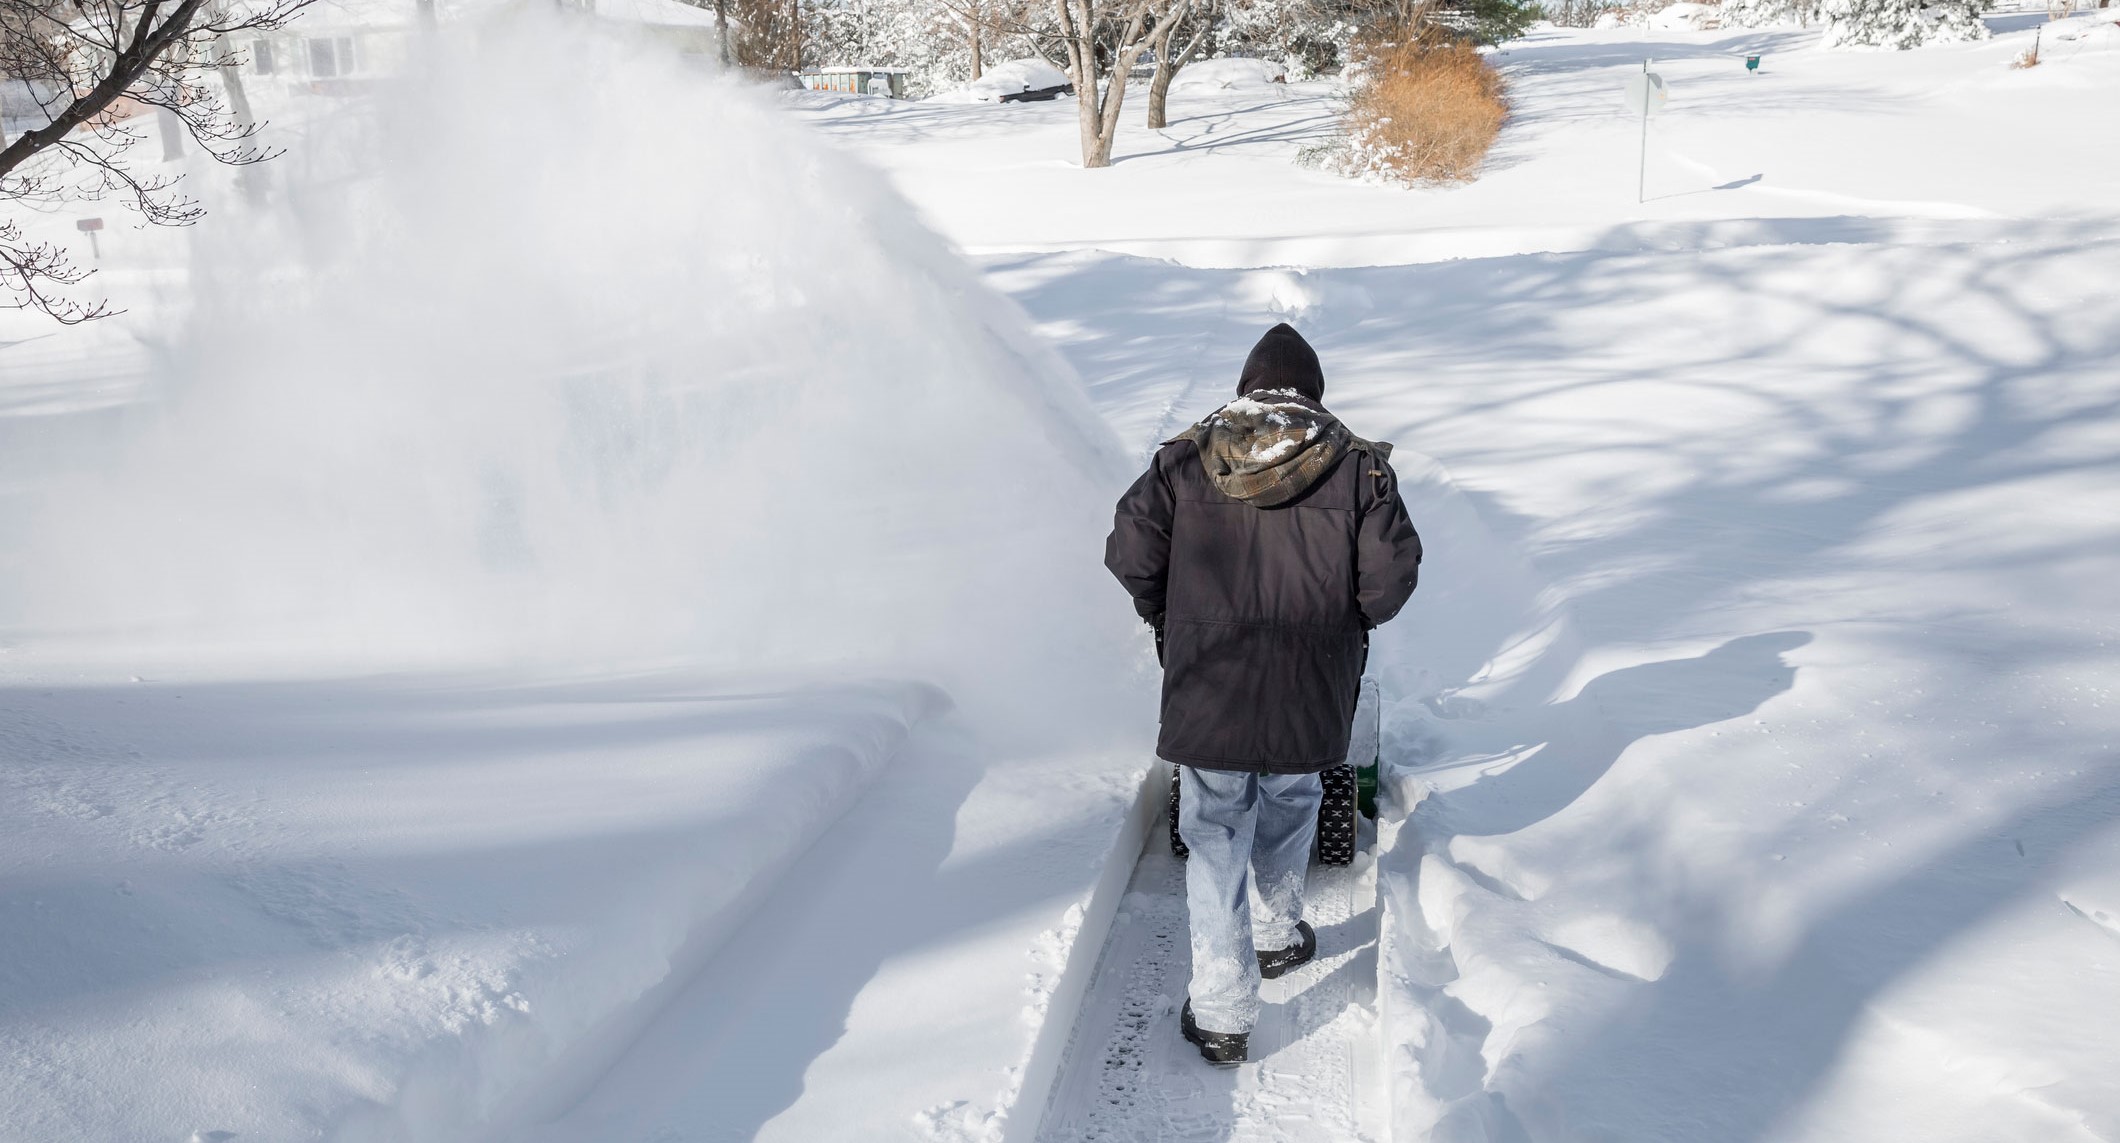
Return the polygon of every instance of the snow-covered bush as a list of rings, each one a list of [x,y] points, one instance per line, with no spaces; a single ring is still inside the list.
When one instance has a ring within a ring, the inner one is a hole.
[[[1659,30],[1692,30],[1715,26],[1718,22],[1718,12],[1714,5],[1688,2],[1680,2],[1666,5],[1648,16],[1647,26]]]
[[[1601,12],[1591,26],[1601,29],[1637,27],[1659,30],[1690,30],[1711,29],[1722,25],[1721,10],[1713,3],[1697,3],[1684,0],[1641,0],[1641,2],[1610,7]]]
[[[1311,0],[1229,0],[1205,53],[1211,56],[1254,56],[1285,61],[1292,81],[1338,72],[1349,63],[1349,45],[1362,28],[1354,13],[1337,5],[1316,3]]]
[[[1542,5],[1545,18],[1557,27],[1586,28],[1596,26],[1601,18],[1620,6],[1616,0],[1552,0]]]
[[[1220,89],[1286,82],[1288,69],[1276,61],[1245,58],[1204,59],[1185,66],[1172,81],[1176,89],[1198,88]]]
[[[1992,5],[1986,0],[1947,0],[1926,6],[1918,0],[1824,0],[1821,11],[1826,25],[1821,42],[1827,48],[1878,48],[1904,50],[1934,43],[1951,43],[1984,40],[1990,35],[1979,15]]]
[[[1723,26],[1751,28],[1784,25],[1809,25],[1820,20],[1820,0],[1722,0],[1720,7],[1720,20]]]

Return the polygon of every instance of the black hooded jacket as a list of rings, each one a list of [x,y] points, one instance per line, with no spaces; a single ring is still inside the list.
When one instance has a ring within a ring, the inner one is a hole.
[[[1159,755],[1169,761],[1210,769],[1278,773],[1314,772],[1344,761],[1359,688],[1364,632],[1394,617],[1415,588],[1422,551],[1387,460],[1390,446],[1356,438],[1322,406],[1323,380],[1314,351],[1285,323],[1268,332],[1246,361],[1237,399],[1160,448],[1147,472],[1120,498],[1105,564],[1133,596],[1138,614],[1162,626],[1164,674]]]

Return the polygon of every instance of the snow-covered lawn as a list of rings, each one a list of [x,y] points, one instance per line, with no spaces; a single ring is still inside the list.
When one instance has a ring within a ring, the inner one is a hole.
[[[1520,111],[1486,177],[1470,187],[1407,192],[1348,185],[1290,163],[1328,129],[1332,92],[1312,85],[1175,99],[1170,130],[1123,135],[1113,172],[1067,171],[1064,110],[831,119],[1042,323],[1131,445],[1143,452],[1224,397],[1251,338],[1272,320],[1293,320],[1321,347],[1333,406],[1362,431],[1437,460],[1399,455],[1431,553],[1422,593],[1378,643],[1390,713],[1386,754],[1432,796],[1384,837],[1382,1030],[1395,1139],[2093,1139],[2120,1134],[2120,1107],[2105,1078],[2120,1048],[2102,1014],[2120,1003],[2120,785],[2113,768],[2116,607],[2107,586],[2119,571],[2120,157],[2088,141],[2085,109],[2120,95],[2120,31],[2106,15],[2047,29],[2077,54],[2012,71],[2029,28],[1981,44],[1899,55],[1812,53],[1805,33],[1541,33],[1505,52]],[[1672,83],[1673,104],[1651,124],[1647,203],[1634,202],[1636,132],[1615,92],[1648,55]],[[1238,1114],[1229,1130],[1303,1139]],[[1765,71],[1746,76],[1741,56],[1765,50]]]
[[[2120,28],[2099,12],[2049,28],[2041,67],[2009,69],[2031,32],[1909,54],[1816,52],[1802,30],[1540,32],[1506,50],[1518,115],[1478,183],[1412,191],[1354,184],[1295,163],[1332,132],[1332,88],[1245,81],[1181,86],[1160,134],[1129,113],[1111,170],[1074,169],[1075,108],[790,96],[796,128],[752,99],[577,51],[563,92],[446,90],[476,127],[399,140],[372,199],[319,175],[232,260],[207,230],[197,272],[159,246],[113,272],[191,292],[88,330],[38,337],[16,316],[0,341],[0,1138],[1003,1140],[1048,1137],[1442,1141],[2087,1140],[2120,1137],[2120,945],[2116,681],[2120,681],[2120,161],[2097,116],[2120,102]],[[1170,865],[1138,853],[1153,660],[1097,564],[1099,519],[1134,460],[1225,398],[1251,340],[1286,319],[1320,348],[1332,406],[1362,435],[1388,440],[1430,554],[1420,593],[1375,644],[1395,798],[1369,868],[1329,877],[1325,965],[1271,996],[1274,1054],[1234,1079],[1197,1075],[1171,1019]],[[1637,123],[1618,109],[1620,79],[1652,55],[1674,94],[1650,129],[1647,202],[1635,202]],[[406,194],[520,154],[540,154],[516,196]],[[255,288],[311,256],[333,271],[305,290]],[[966,274],[885,187],[977,267]],[[584,157],[542,144],[611,133]]]
[[[882,166],[937,230],[971,253],[1096,248],[1207,266],[1371,266],[1545,250],[1684,247],[1940,233],[1938,222],[2111,216],[2120,198],[2120,160],[2097,140],[2097,111],[2120,81],[2120,32],[2107,12],[2048,28],[2048,63],[2025,71],[2006,66],[2031,40],[2028,28],[1981,43],[1902,53],[1817,52],[1814,33],[1791,28],[1725,32],[1538,31],[1495,56],[1512,77],[1516,114],[1480,180],[1469,186],[1409,191],[1364,185],[1292,166],[1299,151],[1331,136],[1336,102],[1331,85],[1255,83],[1174,95],[1169,129],[1150,133],[1130,116],[1108,171],[1071,168],[1072,102],[984,107],[817,100],[821,128]],[[1621,109],[1621,81],[1649,59],[1670,84],[1670,104],[1650,122],[1646,203],[1636,204],[1640,125]],[[1760,74],[1746,73],[1745,55],[1763,54]]]

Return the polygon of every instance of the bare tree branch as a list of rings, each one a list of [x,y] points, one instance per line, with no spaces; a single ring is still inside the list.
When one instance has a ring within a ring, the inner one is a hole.
[[[114,198],[150,225],[189,225],[204,216],[203,206],[178,189],[182,177],[136,170],[128,160],[132,147],[146,138],[134,117],[145,108],[167,112],[215,161],[240,167],[266,161],[278,153],[255,142],[257,130],[234,72],[242,64],[229,36],[278,28],[311,0],[265,0],[238,8],[222,0],[0,0],[0,78],[27,92],[43,120],[11,140],[0,136],[0,205]],[[111,312],[106,305],[69,302],[63,292],[94,273],[76,265],[61,246],[29,239],[19,217],[0,219],[0,308],[36,308],[64,322],[85,320]]]

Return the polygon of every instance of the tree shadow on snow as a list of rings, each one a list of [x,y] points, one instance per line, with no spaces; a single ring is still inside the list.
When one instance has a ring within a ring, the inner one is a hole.
[[[1521,760],[1441,797],[1425,800],[1416,812],[1417,827],[1430,834],[1498,835],[1518,832],[1563,811],[1600,781],[1622,754],[1643,738],[1703,727],[1747,715],[1792,687],[1796,672],[1784,655],[1813,641],[1809,632],[1785,631],[1734,638],[1704,655],[1629,666],[1598,675],[1568,700],[1533,707],[1524,715],[1478,723],[1452,738],[1458,752],[1490,757],[1517,754]]]
[[[1614,249],[1305,274],[1309,303],[1285,315],[1242,287],[1245,274],[1114,257],[1086,261],[1018,296],[1035,316],[1047,299],[1066,299],[1082,337],[1062,347],[1096,385],[1211,407],[1222,395],[1127,362],[1126,342],[1179,345],[1190,329],[1156,338],[1164,298],[1197,315],[1221,297],[1220,327],[1248,330],[1291,316],[1321,350],[1331,399],[1360,432],[1448,459],[1485,528],[1536,566],[1541,583],[1565,585],[1580,642],[1551,647],[1491,709],[1507,716],[1452,730],[1493,751],[1545,746],[1423,809],[1430,829],[1500,835],[1549,819],[1591,790],[1635,741],[1742,716],[1795,684],[1788,656],[1810,641],[1809,632],[1745,626],[1759,603],[1860,630],[1858,645],[1924,668],[1943,693],[1907,696],[1902,732],[1926,763],[1978,781],[1988,757],[2044,758],[2082,774],[2021,792],[1993,826],[1875,880],[1812,920],[1774,963],[1751,969],[1725,962],[1722,933],[1757,903],[1676,886],[1666,929],[1676,956],[1660,980],[1635,985],[1611,1017],[1537,1056],[1513,1059],[1507,1092],[1527,1123],[1544,1114],[1582,1139],[1754,1142],[1783,1133],[1819,1096],[1875,1000],[1959,937],[2034,896],[2066,855],[2120,815],[2120,782],[2022,688],[2054,663],[2100,658],[2099,626],[2035,626],[1976,596],[1937,591],[1934,576],[2039,576],[2120,553],[2110,529],[2015,534],[2005,513],[1991,520],[1991,544],[1932,543],[1919,554],[1925,594],[1892,595],[1899,553],[1874,549],[1878,536],[1923,536],[1922,514],[1965,497],[2112,472],[2114,446],[2054,447],[2073,430],[2120,418],[2120,397],[2083,381],[2120,358],[2120,328],[2107,299],[2056,307],[2050,259],[2120,258],[2120,243],[2100,236],[2068,238],[2036,223],[1967,225],[1963,244],[1881,246],[1863,256],[1859,289],[1841,285],[1850,268],[1771,220],[1738,220],[1761,228],[1753,249],[1717,254],[1680,239],[1661,252],[1622,232]],[[1479,489],[1480,475],[1559,463],[1570,473],[1610,471],[1612,510],[1587,502],[1559,528]],[[1546,702],[1591,646],[1637,646],[1720,637],[1708,653],[1609,670],[1561,702]],[[1631,433],[1630,419],[1672,401],[1717,411],[1692,436]],[[1447,659],[1433,683],[1462,682],[1497,643]],[[1211,346],[1232,379],[1245,345]],[[1880,812],[1919,815],[1919,799],[1900,798]],[[1784,814],[1791,849],[1810,825]],[[1440,544],[1429,559],[1439,578],[1452,554]],[[1885,680],[1843,662],[1840,679]],[[2053,490],[2015,501],[2047,510]],[[1970,711],[1964,696],[1994,696]]]

